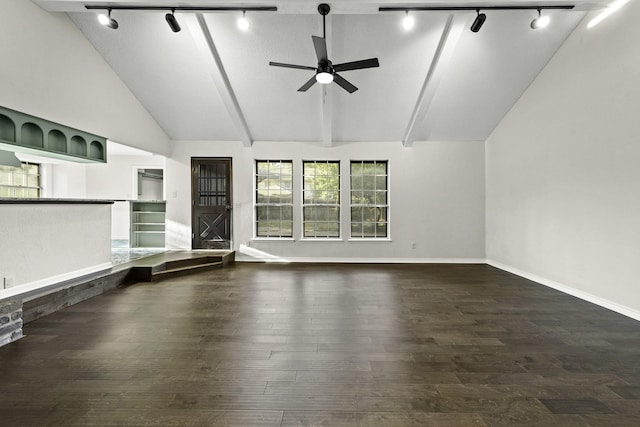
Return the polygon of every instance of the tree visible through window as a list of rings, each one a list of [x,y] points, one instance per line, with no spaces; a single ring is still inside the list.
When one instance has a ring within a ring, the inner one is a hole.
[[[303,161],[303,238],[340,238],[340,163],[336,161]]]
[[[292,161],[280,160],[269,160],[263,161],[257,160],[256,165],[256,179],[255,183],[256,199],[256,237],[292,237],[293,226],[292,217],[293,210],[292,199]]]
[[[351,199],[351,238],[388,238],[388,174],[386,161],[351,161],[351,187],[350,191]]]
[[[22,163],[20,168],[16,167],[0,165],[0,197],[15,198],[40,198],[40,183],[39,164]]]

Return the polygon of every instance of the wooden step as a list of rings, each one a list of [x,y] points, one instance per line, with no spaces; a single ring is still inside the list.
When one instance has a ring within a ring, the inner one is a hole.
[[[222,268],[224,264],[220,261],[216,261],[218,262],[213,262],[201,264],[183,266],[175,268],[162,270],[162,271],[153,272],[151,276],[151,281],[155,282],[169,278],[172,278],[184,275],[201,272],[207,271],[215,269]]]
[[[165,259],[165,254],[149,257],[145,260],[142,260],[142,265],[133,266],[127,276],[128,280],[134,282],[150,282],[160,280],[165,278],[205,271],[222,267],[233,264],[235,260],[235,252],[232,251],[227,253],[209,253],[195,254],[191,253],[182,258],[180,254],[169,255],[171,259]]]
[[[189,258],[167,261],[152,267],[152,274],[159,273],[165,271],[172,270],[176,270],[184,268],[206,264],[217,263],[222,263],[222,256],[205,255],[207,256],[204,256]]]

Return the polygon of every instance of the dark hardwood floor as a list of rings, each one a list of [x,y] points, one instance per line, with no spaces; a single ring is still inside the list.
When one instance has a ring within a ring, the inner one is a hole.
[[[224,425],[449,426],[640,426],[640,323],[486,265],[306,265],[238,264],[229,268],[150,284],[138,284],[112,291],[25,325],[26,338],[0,349],[0,426],[99,425],[220,426]]]

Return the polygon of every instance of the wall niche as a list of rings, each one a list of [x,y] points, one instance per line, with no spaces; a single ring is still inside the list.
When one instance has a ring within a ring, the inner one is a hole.
[[[75,135],[71,138],[69,151],[72,154],[80,156],[86,156],[87,152],[87,145],[85,139],[80,136]]]
[[[44,138],[42,129],[34,123],[28,122],[22,125],[21,132],[21,141],[23,145],[34,147],[44,147]]]
[[[49,132],[48,137],[48,148],[54,151],[61,152],[63,153],[67,151],[67,142],[66,137],[60,130],[54,129]]]
[[[0,114],[0,140],[3,140],[11,142],[15,142],[16,138],[15,125],[13,121],[8,117],[6,115]]]

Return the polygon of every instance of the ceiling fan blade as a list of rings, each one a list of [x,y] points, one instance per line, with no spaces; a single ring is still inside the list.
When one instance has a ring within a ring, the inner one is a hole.
[[[300,65],[288,64],[284,63],[272,62],[270,60],[269,65],[272,66],[299,69],[307,70],[311,70],[315,71],[317,69],[314,67]]]
[[[328,60],[327,49],[326,44],[326,40],[323,38],[315,36],[312,36],[312,38],[318,61],[324,61]]]
[[[334,71],[338,72],[368,68],[379,67],[379,62],[377,57],[368,59],[356,61],[333,65]]]
[[[300,92],[304,92],[306,91],[316,83],[316,79],[315,75],[310,79],[302,86],[297,90]]]
[[[334,82],[350,93],[352,93],[358,90],[358,88],[339,75],[334,73],[333,78],[334,76]]]

